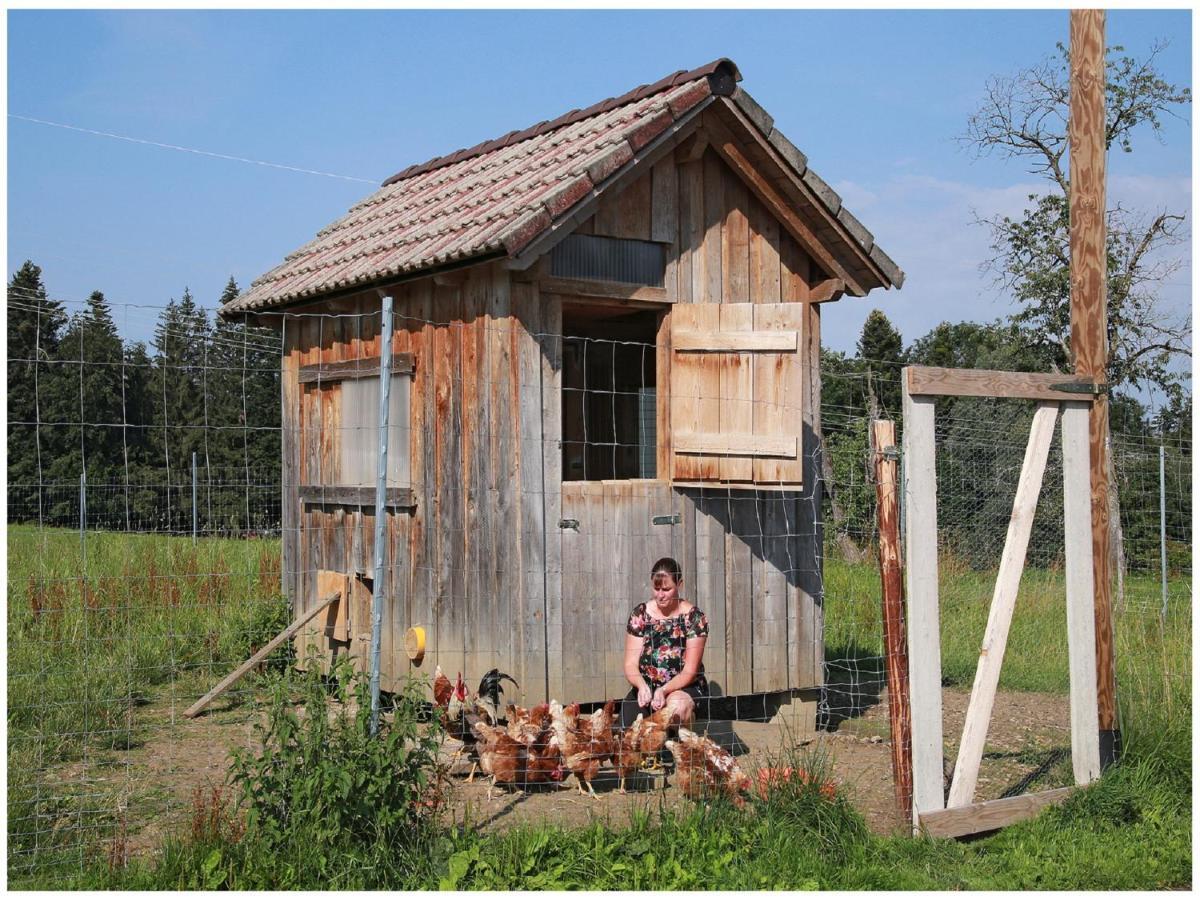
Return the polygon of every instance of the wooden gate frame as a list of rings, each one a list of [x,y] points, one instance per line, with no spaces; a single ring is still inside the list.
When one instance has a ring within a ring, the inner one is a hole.
[[[972,802],[1010,624],[1050,445],[1060,409],[1062,413],[1064,520],[1072,763],[1077,786],[1094,781],[1100,773],[1093,583],[1088,418],[1097,390],[1090,382],[1069,376],[910,366],[903,369],[903,455],[905,463],[905,556],[912,752],[914,832],[943,837],[961,836],[997,828],[1030,817],[1046,805],[1063,801],[1075,788],[1065,788],[977,803]],[[1018,485],[951,784],[947,795],[944,784],[934,422],[935,403],[938,396],[968,396],[1035,400],[1037,405]]]

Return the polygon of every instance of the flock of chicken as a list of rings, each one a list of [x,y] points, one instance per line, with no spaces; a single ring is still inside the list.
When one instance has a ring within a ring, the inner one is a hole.
[[[473,757],[470,781],[477,767],[492,778],[487,798],[500,783],[521,788],[530,784],[562,783],[568,774],[575,774],[579,791],[595,795],[592,782],[605,764],[611,762],[619,778],[618,791],[625,793],[625,780],[639,770],[644,761],[666,748],[674,757],[676,781],[684,794],[692,798],[724,794],[734,799],[753,785],[731,754],[710,740],[681,727],[677,718],[666,707],[647,718],[642,716],[619,734],[612,729],[618,701],[611,700],[589,715],[581,715],[578,702],[565,707],[556,701],[526,709],[511,703],[499,714],[503,679],[519,687],[513,678],[494,669],[484,676],[475,694],[470,698],[460,673],[453,684],[438,667],[434,681],[434,703],[448,734],[463,743],[463,750]]]

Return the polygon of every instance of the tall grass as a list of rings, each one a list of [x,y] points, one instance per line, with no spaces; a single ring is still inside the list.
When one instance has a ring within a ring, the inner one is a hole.
[[[287,607],[280,594],[278,541],[203,539],[98,532],[88,534],[82,547],[78,532],[11,525],[8,530],[8,843],[11,867],[34,854],[50,857],[60,850],[77,859],[81,835],[96,835],[113,822],[115,802],[71,771],[71,762],[97,753],[134,747],[146,737],[141,708],[159,697],[188,697],[287,625]],[[54,769],[66,774],[46,778]]]

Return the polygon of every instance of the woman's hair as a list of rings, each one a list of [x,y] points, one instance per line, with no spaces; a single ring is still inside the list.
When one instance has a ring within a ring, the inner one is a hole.
[[[683,579],[683,575],[682,570],[679,564],[674,558],[668,557],[663,557],[653,564],[651,572],[652,580],[656,574],[663,573],[671,575],[673,579],[676,583],[681,583]]]

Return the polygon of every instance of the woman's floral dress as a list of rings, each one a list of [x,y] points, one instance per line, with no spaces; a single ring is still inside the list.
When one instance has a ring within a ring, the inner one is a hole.
[[[653,619],[648,612],[646,603],[641,603],[633,610],[627,625],[627,633],[644,639],[642,652],[639,658],[639,670],[652,690],[665,684],[683,669],[685,644],[691,638],[708,636],[709,627],[706,615],[694,606],[690,612],[664,619]],[[708,688],[702,663],[696,677],[688,689],[697,688],[701,694],[707,694]]]

